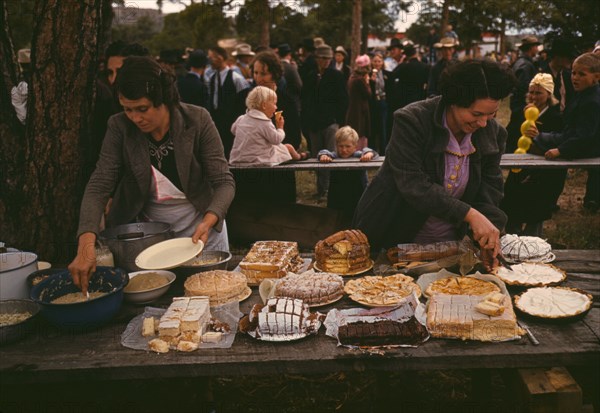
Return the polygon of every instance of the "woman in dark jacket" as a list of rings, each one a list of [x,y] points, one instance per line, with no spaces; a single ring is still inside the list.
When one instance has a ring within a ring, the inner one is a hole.
[[[481,248],[487,265],[491,267],[499,250],[499,234],[506,222],[506,216],[498,206],[503,194],[503,179],[500,167],[500,161],[506,140],[506,131],[494,119],[501,100],[509,94],[515,83],[514,75],[507,68],[490,61],[471,60],[451,66],[442,75],[441,96],[409,105],[395,112],[391,139],[387,149],[384,164],[361,198],[354,217],[354,226],[366,233],[374,248],[389,247],[399,243],[427,243],[459,239],[469,232]]]

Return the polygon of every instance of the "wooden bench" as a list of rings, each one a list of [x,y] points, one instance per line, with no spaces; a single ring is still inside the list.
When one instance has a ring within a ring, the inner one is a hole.
[[[385,160],[385,156],[378,157],[378,159],[366,162],[362,162],[356,158],[348,159],[337,159],[330,163],[321,163],[315,158],[299,161],[292,161],[277,165],[230,165],[230,169],[235,170],[257,170],[266,169],[280,171],[304,171],[327,170],[354,170],[358,169],[369,170],[374,170],[379,169]],[[539,155],[526,154],[522,155],[516,154],[503,154],[500,165],[503,169],[514,168],[520,168],[524,169],[531,168],[547,169],[566,168],[600,168],[600,157],[583,159],[572,160],[560,159],[548,160]]]

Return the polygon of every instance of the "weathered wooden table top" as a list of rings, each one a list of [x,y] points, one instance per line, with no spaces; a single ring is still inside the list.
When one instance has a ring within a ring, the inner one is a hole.
[[[96,331],[85,333],[70,333],[58,330],[42,321],[36,331],[20,342],[0,347],[0,383],[39,382],[86,379],[110,380],[205,376],[256,375],[290,373],[304,374],[367,369],[392,371],[399,370],[510,368],[581,365],[600,368],[600,251],[557,250],[554,264],[568,272],[567,285],[585,290],[594,295],[594,306],[583,320],[561,324],[526,321],[540,342],[536,347],[525,337],[521,340],[502,343],[465,342],[457,340],[432,339],[417,348],[401,348],[388,350],[382,355],[372,355],[336,346],[336,341],[325,335],[323,326],[317,336],[311,336],[295,342],[279,343],[261,342],[239,332],[231,349],[202,349],[191,353],[171,352],[163,354],[131,350],[120,345],[120,337],[130,319],[143,312],[143,308],[125,303],[116,318],[108,325]],[[177,281],[166,296],[153,306],[166,307],[172,296],[182,294],[182,280]],[[252,296],[240,304],[242,312],[247,313],[253,304],[260,300],[255,286]],[[323,313],[334,307],[340,308],[358,306],[345,297],[338,303],[318,309]]]
[[[320,163],[316,157],[301,161],[292,161],[277,165],[230,165],[230,170],[267,170],[290,171],[331,170],[369,170],[381,168],[386,156],[381,156],[373,161],[363,162],[356,158],[342,159],[336,159],[330,163]],[[600,157],[593,158],[570,160],[559,158],[551,160],[546,160],[544,156],[529,154],[503,154],[500,165],[504,169],[513,168],[520,168],[527,169],[531,168],[542,169],[587,168],[600,168]]]

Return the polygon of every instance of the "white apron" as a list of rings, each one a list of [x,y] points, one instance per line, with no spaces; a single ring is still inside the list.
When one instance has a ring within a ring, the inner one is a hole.
[[[146,203],[142,212],[142,216],[148,221],[163,222],[170,224],[175,237],[191,237],[202,220],[203,216],[191,203],[186,197],[184,193],[177,188],[169,179],[153,166],[151,166],[152,174],[150,192],[150,196]],[[229,251],[226,223],[223,221],[223,227],[220,233],[211,228],[209,232],[208,239],[204,249],[211,250]]]

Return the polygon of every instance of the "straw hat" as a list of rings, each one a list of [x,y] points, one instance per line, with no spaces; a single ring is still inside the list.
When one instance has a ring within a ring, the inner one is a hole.
[[[440,40],[440,42],[434,44],[434,48],[440,49],[443,48],[450,48],[458,46],[458,44],[457,40],[451,37],[445,37]]]
[[[340,53],[347,57],[347,53],[343,46],[339,45],[341,46],[337,46],[335,50],[335,53]]]
[[[245,43],[241,43],[237,45],[236,44],[235,50],[230,54],[235,57],[238,56],[254,56],[255,54],[251,49],[250,45]]]

